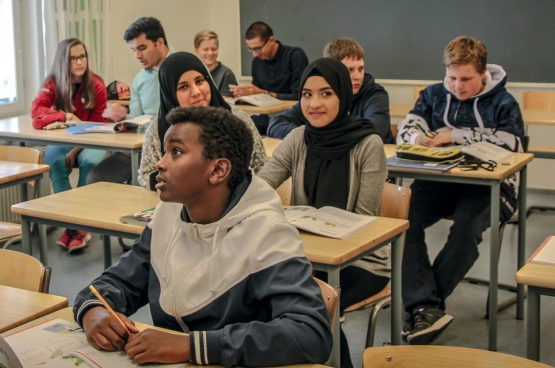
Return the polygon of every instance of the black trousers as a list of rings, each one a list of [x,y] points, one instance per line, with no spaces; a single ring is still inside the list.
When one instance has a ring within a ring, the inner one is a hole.
[[[341,290],[340,299],[340,314],[343,315],[343,311],[348,307],[352,305],[368,298],[380,292],[388,284],[390,279],[386,277],[376,275],[364,269],[354,266],[348,266],[340,271],[340,286]],[[350,351],[346,336],[340,327],[340,338],[341,368],[348,368],[353,367],[350,355]],[[316,271],[316,277],[327,282],[327,272]]]
[[[490,227],[490,188],[485,186],[415,180],[411,186],[412,192],[409,215],[410,227],[407,231],[402,266],[402,294],[405,310],[410,313],[416,307],[420,305],[438,306],[445,310],[445,301],[475,262],[479,255],[478,246],[483,238],[483,232]],[[442,219],[451,215],[455,217],[449,232],[447,241],[432,264],[429,258],[425,237],[425,230]],[[512,214],[500,199],[500,221],[507,221]]]

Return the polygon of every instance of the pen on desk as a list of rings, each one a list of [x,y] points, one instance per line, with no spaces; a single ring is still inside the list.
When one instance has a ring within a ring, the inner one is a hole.
[[[67,126],[65,127],[72,127],[77,125],[75,124],[69,124],[65,123],[63,124]]]
[[[429,138],[433,138],[433,134],[427,132],[421,125],[417,123],[418,124],[416,124],[419,129],[423,132],[425,136]]]
[[[126,330],[128,332],[129,336],[133,335],[129,330],[127,327],[116,313],[96,289],[93,285],[90,285],[89,288],[96,296],[101,302],[104,306],[112,315],[116,317],[116,318],[122,325]]]

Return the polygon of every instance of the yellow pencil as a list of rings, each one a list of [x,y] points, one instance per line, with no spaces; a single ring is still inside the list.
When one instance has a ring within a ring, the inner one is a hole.
[[[133,335],[126,326],[120,318],[96,289],[93,285],[90,285],[89,288],[97,297],[111,314],[117,319],[126,330],[128,332],[129,336]]]

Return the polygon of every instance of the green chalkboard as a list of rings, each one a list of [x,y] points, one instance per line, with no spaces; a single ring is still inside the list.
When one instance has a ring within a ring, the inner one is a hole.
[[[555,83],[555,0],[342,0],[240,0],[240,12],[241,34],[243,38],[247,28],[253,21],[264,21],[273,28],[276,39],[286,44],[302,47],[311,61],[322,56],[324,45],[335,37],[351,37],[358,41],[365,50],[366,69],[379,79],[425,80],[440,80],[444,74],[442,59],[443,50],[449,41],[460,35],[475,37],[486,44],[489,56],[487,62],[502,65],[507,71],[510,82]],[[242,44],[242,75],[250,75],[252,56]]]

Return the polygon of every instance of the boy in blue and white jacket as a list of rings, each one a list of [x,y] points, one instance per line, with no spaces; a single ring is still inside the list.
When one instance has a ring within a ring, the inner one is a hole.
[[[191,361],[195,364],[220,364],[226,366],[266,366],[325,362],[330,355],[332,342],[328,313],[322,298],[320,289],[312,277],[312,267],[305,257],[298,231],[284,218],[280,197],[265,181],[256,177],[248,167],[253,147],[252,137],[244,123],[226,110],[209,107],[175,108],[166,118],[172,125],[165,137],[165,155],[156,165],[159,172],[156,188],[162,201],[156,208],[153,218],[140,237],[120,260],[92,282],[134,335],[129,336],[125,329],[101,304],[87,288],[78,293],[74,308],[75,320],[84,328],[91,346],[107,350],[124,349],[132,360],[140,364],[149,362],[172,363]],[[127,317],[148,303],[155,326],[189,333],[189,335],[176,335],[154,330],[139,331]]]
[[[490,225],[490,188],[486,186],[415,180],[411,186],[412,192],[409,215],[410,227],[406,235],[402,275],[402,295],[405,309],[409,314],[402,332],[410,344],[426,344],[447,327],[454,317],[445,313],[445,301],[472,266],[479,255],[478,248],[483,233]],[[467,145],[480,141],[487,141],[514,152],[523,152],[523,122],[518,103],[505,89],[506,73],[502,67],[487,63],[487,52],[483,43],[470,37],[458,37],[447,46],[444,53],[446,76],[443,83],[431,85],[421,92],[419,99],[407,117],[399,124],[397,141],[398,145],[405,142],[431,147],[445,145]],[[425,229],[449,215],[455,218],[446,243],[432,264],[429,258],[425,241]],[[500,221],[508,220],[516,209],[517,179],[514,174],[501,183]]]

